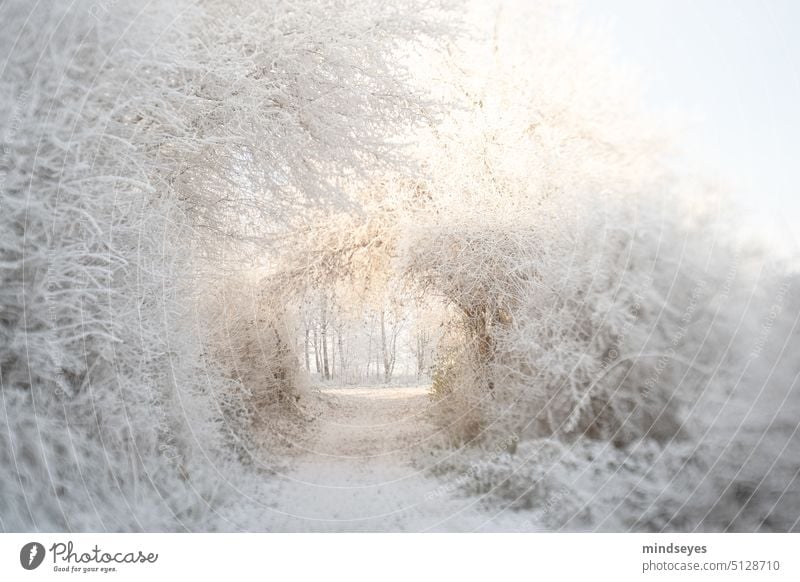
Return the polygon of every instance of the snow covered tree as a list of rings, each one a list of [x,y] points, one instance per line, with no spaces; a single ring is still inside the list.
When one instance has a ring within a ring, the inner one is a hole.
[[[7,61],[0,75],[0,115],[4,132],[0,234],[0,373],[5,411],[0,422],[0,464],[14,473],[0,485],[1,528],[61,530],[207,529],[220,466],[233,478],[241,474],[226,447],[242,447],[250,427],[246,380],[253,370],[230,374],[230,366],[252,363],[245,352],[262,339],[256,336],[227,360],[221,314],[276,346],[279,334],[246,326],[248,305],[222,305],[208,298],[224,296],[225,279],[246,266],[304,205],[347,205],[343,183],[397,159],[390,141],[425,109],[418,91],[412,88],[399,55],[438,26],[437,5],[413,1],[388,4],[375,1],[177,0],[108,5],[90,0],[37,3],[11,0],[0,5],[0,45]],[[285,345],[264,357],[283,359]],[[224,500],[214,499],[214,511],[221,511]]]
[[[641,108],[635,79],[613,67],[594,37],[573,25],[557,4],[504,2],[475,5],[475,40],[467,39],[444,66],[464,74],[446,75],[434,67],[431,79],[459,79],[439,89],[464,103],[420,145],[429,170],[428,202],[404,220],[396,246],[405,277],[426,294],[440,297],[454,309],[451,334],[434,371],[434,389],[447,413],[441,421],[462,443],[491,442],[510,432],[520,439],[517,456],[506,455],[475,480],[486,491],[533,508],[563,490],[571,501],[549,516],[556,527],[596,527],[601,524],[650,529],[735,527],[741,520],[756,525],[772,515],[768,500],[709,502],[689,495],[700,487],[747,488],[728,444],[754,452],[761,441],[718,426],[720,411],[738,409],[761,410],[757,415],[789,418],[800,405],[794,378],[798,367],[773,352],[774,376],[747,358],[767,307],[790,284],[764,252],[736,241],[724,196],[697,176],[673,171],[681,154]],[[787,468],[760,479],[764,490],[797,489]],[[782,444],[795,439],[764,423],[763,437]],[[787,320],[778,340],[794,345],[798,337]],[[782,393],[782,405],[759,398],[762,390]],[[795,495],[780,502],[797,507]],[[455,467],[463,472],[470,456]],[[752,462],[748,470],[752,480],[757,470]]]

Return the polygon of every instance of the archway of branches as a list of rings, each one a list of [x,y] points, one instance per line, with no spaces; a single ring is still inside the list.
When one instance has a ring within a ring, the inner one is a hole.
[[[333,210],[326,208],[307,211],[283,236],[280,243],[273,247],[269,266],[263,268],[255,279],[256,296],[251,304],[258,316],[258,325],[253,326],[266,363],[275,368],[271,376],[279,380],[272,388],[279,400],[281,391],[292,393],[301,385],[330,386],[430,385],[443,346],[452,330],[453,310],[446,298],[426,288],[408,267],[403,238],[406,185],[398,186],[390,197],[382,184],[382,195],[360,205],[357,210]]]

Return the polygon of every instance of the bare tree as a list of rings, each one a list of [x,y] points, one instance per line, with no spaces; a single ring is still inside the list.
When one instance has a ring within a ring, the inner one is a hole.
[[[431,343],[431,337],[429,331],[422,329],[418,329],[414,336],[415,343],[413,349],[416,367],[416,376],[419,381],[426,373],[428,362],[427,358]]]
[[[310,358],[309,354],[310,344],[309,337],[310,339],[310,331],[308,322],[306,322],[304,332],[304,342],[303,347],[305,368],[306,372],[310,372]]]

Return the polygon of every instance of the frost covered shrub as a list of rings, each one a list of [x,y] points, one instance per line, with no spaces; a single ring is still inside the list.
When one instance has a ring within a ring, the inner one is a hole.
[[[726,199],[695,176],[679,177],[669,168],[680,156],[639,109],[635,83],[606,63],[602,50],[588,47],[580,31],[565,27],[546,2],[476,9],[486,34],[477,44],[465,46],[464,111],[446,122],[423,148],[439,148],[429,159],[429,203],[404,223],[398,252],[403,275],[422,291],[441,298],[455,309],[462,359],[439,368],[448,390],[441,424],[477,447],[509,431],[520,436],[519,456],[498,469],[485,468],[479,493],[540,510],[562,488],[583,507],[574,521],[560,516],[551,523],[580,528],[699,529],[797,529],[797,524],[776,516],[800,508],[797,478],[792,476],[800,390],[796,383],[797,364],[785,355],[798,343],[796,324],[800,306],[786,298],[788,280],[766,251],[737,239]],[[480,433],[464,438],[464,427],[452,419],[474,417]],[[541,454],[524,443],[546,443],[552,462],[543,470]],[[766,442],[778,443],[768,462],[758,463]],[[767,471],[756,479],[756,465]]]
[[[463,381],[453,395],[462,410],[483,409],[487,428],[496,419],[532,436],[574,437],[584,435],[621,444],[647,436],[663,441],[683,433],[683,413],[714,379],[714,371],[738,359],[745,350],[740,343],[755,323],[748,305],[756,305],[772,285],[765,276],[750,299],[740,288],[750,289],[758,254],[739,253],[730,233],[718,225],[727,219],[724,199],[694,176],[679,179],[669,168],[677,156],[665,135],[649,122],[637,103],[635,83],[606,63],[602,53],[587,46],[544,1],[531,6],[514,5],[514,11],[476,6],[475,13],[487,36],[463,48],[465,70],[463,110],[453,114],[421,148],[441,152],[429,158],[428,202],[406,220],[398,246],[402,272],[421,292],[439,296],[455,309],[465,360],[457,367],[475,372],[475,381]]]
[[[441,424],[447,427],[446,433],[454,445],[468,444],[480,439],[485,428],[485,417],[481,403],[480,390],[477,394],[468,388],[484,385],[484,378],[480,366],[473,361],[469,350],[459,349],[453,346],[449,347],[440,343],[437,349],[438,356],[433,367],[431,394],[436,401]],[[487,395],[483,393],[482,397],[486,399]],[[476,399],[469,399],[473,395]]]
[[[472,448],[461,458],[449,457],[440,468],[453,485],[462,491],[489,501],[494,511],[524,511],[525,519],[516,523],[520,531],[773,531],[797,531],[796,510],[798,499],[796,470],[785,463],[776,471],[769,468],[770,461],[761,461],[739,474],[733,464],[746,457],[747,442],[738,442],[729,456],[717,457],[720,444],[682,441],[663,444],[649,438],[618,447],[600,440],[583,438],[568,444],[552,438],[522,440],[514,451],[490,454]]]
[[[509,431],[520,436],[518,451],[484,462],[481,453],[466,449],[466,458],[454,457],[448,469],[457,474],[476,464],[479,468],[461,489],[531,513],[530,528],[776,531],[797,530],[794,516],[800,503],[796,460],[800,445],[796,430],[800,396],[797,384],[798,363],[788,355],[798,344],[797,320],[800,308],[790,291],[798,281],[768,265],[758,247],[736,244],[699,217],[694,225],[683,221],[679,212],[660,211],[659,220],[632,222],[630,208],[605,201],[603,223],[591,215],[578,221],[566,255],[550,237],[539,237],[535,224],[524,226],[519,218],[457,226],[447,230],[420,228],[413,232],[406,263],[422,284],[463,308],[459,310],[461,358],[444,361],[433,376],[445,404],[439,422],[454,435],[456,443],[481,447]],[[480,329],[490,350],[481,349],[474,329]],[[457,420],[468,418],[477,431],[469,431]],[[636,210],[641,218],[653,200]],[[478,327],[469,320],[479,312]]]
[[[115,3],[112,9],[91,0],[32,3],[12,0],[0,7],[0,48],[7,61],[0,75],[0,116],[4,133],[0,168],[0,384],[3,412],[0,416],[0,463],[7,476],[0,483],[0,530],[167,530],[230,527],[224,512],[246,474],[230,447],[241,447],[250,424],[243,377],[228,374],[198,302],[219,287],[209,274],[221,269],[235,247],[243,256],[254,251],[283,219],[311,200],[341,203],[340,178],[364,171],[366,161],[388,161],[386,137],[408,122],[418,100],[404,76],[392,68],[396,50],[426,28],[425,7],[415,3],[306,2],[288,7],[281,2],[157,1],[141,6]],[[258,344],[251,330],[244,330],[241,358]],[[268,357],[284,358],[281,348]]]
[[[196,527],[205,514],[203,497],[208,495],[205,463],[221,443],[215,398],[223,386],[204,372],[200,345],[184,317],[180,296],[187,266],[177,249],[188,232],[169,218],[177,209],[173,202],[154,197],[146,158],[135,149],[115,101],[129,71],[120,68],[127,51],[143,50],[155,40],[162,12],[153,12],[152,31],[126,40],[113,67],[105,54],[122,35],[124,17],[110,20],[105,27],[95,28],[86,16],[90,3],[69,7],[11,3],[4,6],[3,22],[20,35],[2,35],[9,61],[2,75],[4,126],[14,130],[4,151],[1,226],[0,372],[4,407],[0,461],[9,474],[0,485],[0,514],[3,530],[175,529]],[[86,34],[93,39],[89,44],[79,42]]]
[[[205,302],[209,314],[205,319],[211,324],[213,331],[211,341],[213,360],[220,362],[221,371],[237,385],[245,404],[238,426],[242,436],[251,446],[266,432],[278,432],[285,423],[298,423],[302,416],[298,407],[307,379],[301,369],[299,357],[295,350],[294,330],[290,328],[286,307],[263,293],[263,284],[245,276],[231,276],[219,289],[219,293]]]
[[[550,230],[512,220],[458,225],[445,232],[431,230],[419,234],[410,250],[409,270],[420,284],[456,304],[463,333],[459,369],[471,369],[476,380],[461,382],[452,397],[463,399],[462,408],[503,407],[503,421],[531,434],[588,435],[622,442],[647,435],[669,439],[678,429],[677,410],[688,394],[673,394],[666,386],[679,384],[680,374],[697,375],[715,363],[713,349],[693,359],[701,338],[694,339],[687,325],[703,319],[704,306],[720,274],[710,273],[702,279],[692,260],[673,256],[649,257],[646,250],[654,243],[647,232],[628,233],[588,217],[575,222],[576,230],[567,242],[570,255],[565,255],[564,241],[552,240]],[[680,239],[680,231],[674,226],[668,235]],[[624,225],[624,209],[617,219]]]
[[[589,225],[587,232],[602,233],[600,241],[594,236],[577,241],[567,263],[559,257],[543,253],[509,325],[497,334],[498,353],[493,370],[505,398],[520,402],[508,413],[521,421],[520,429],[534,434],[585,435],[621,443],[647,436],[662,440],[676,436],[681,427],[680,409],[700,394],[704,372],[717,365],[718,353],[713,347],[705,350],[701,331],[708,318],[707,304],[712,286],[719,281],[719,273],[701,273],[693,258],[676,256],[669,251],[650,258],[647,250],[658,244],[657,238],[647,233],[606,232],[606,224]],[[674,227],[660,235],[678,241],[682,234]],[[708,346],[719,345],[719,334],[712,334]]]

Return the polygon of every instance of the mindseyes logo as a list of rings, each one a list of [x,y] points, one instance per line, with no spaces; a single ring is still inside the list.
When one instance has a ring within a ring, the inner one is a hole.
[[[44,559],[45,555],[45,549],[43,545],[37,542],[30,542],[23,546],[20,552],[20,562],[23,568],[27,570],[32,570],[38,567]]]

